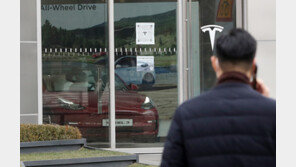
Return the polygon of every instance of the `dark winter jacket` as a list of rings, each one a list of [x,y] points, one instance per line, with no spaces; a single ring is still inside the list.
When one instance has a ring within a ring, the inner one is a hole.
[[[275,167],[276,157],[276,101],[263,96],[251,88],[249,84],[242,80],[230,78],[226,77],[225,81],[219,84],[212,90],[188,101],[184,103],[176,110],[167,138],[163,154],[161,167],[181,167],[185,166],[192,167]]]

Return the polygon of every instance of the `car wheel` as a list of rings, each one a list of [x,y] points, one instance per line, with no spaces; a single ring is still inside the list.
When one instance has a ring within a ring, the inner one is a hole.
[[[146,73],[143,78],[142,83],[142,87],[145,88],[151,88],[154,83],[154,76],[150,73]]]

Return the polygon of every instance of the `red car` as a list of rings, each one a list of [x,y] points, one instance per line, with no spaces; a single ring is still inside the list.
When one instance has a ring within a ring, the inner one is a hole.
[[[95,53],[91,56],[94,58],[98,58],[104,56],[106,56],[106,52],[98,52],[100,53]]]
[[[43,117],[44,123],[77,126],[80,130],[82,135],[90,141],[103,141],[108,140],[109,119],[109,91],[107,79],[107,75],[103,73],[104,69],[100,69],[97,65],[78,62],[43,62]],[[132,84],[127,86],[119,76],[115,75],[116,98],[115,102],[116,110],[116,128],[117,140],[127,141],[140,139],[142,141],[149,140],[157,138],[159,124],[158,119],[158,112],[152,100],[148,97],[136,92],[137,86]]]

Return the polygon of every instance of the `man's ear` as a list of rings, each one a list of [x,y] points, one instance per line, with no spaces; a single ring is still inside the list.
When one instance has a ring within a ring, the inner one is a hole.
[[[217,72],[218,68],[219,68],[219,64],[218,59],[216,56],[211,56],[211,64],[214,71]]]

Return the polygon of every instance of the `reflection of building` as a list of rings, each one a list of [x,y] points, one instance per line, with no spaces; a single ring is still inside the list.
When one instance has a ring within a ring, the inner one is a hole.
[[[275,1],[262,1],[258,2],[248,1],[244,3],[240,0],[234,1],[232,9],[227,5],[219,8],[220,0],[207,0],[193,1],[189,12],[189,22],[183,35],[186,40],[181,40],[186,50],[181,56],[183,61],[183,78],[178,77],[177,54],[178,45],[177,24],[177,1],[162,1],[144,2],[130,0],[129,3],[115,3],[115,59],[129,55],[154,56],[154,68],[155,74],[139,77],[128,71],[130,67],[134,67],[131,62],[126,62],[126,67],[122,67],[124,72],[119,77],[129,82],[127,86],[136,82],[135,77],[146,82],[140,82],[138,94],[144,94],[148,99],[137,100],[136,96],[128,95],[126,103],[133,103],[132,99],[140,101],[143,108],[148,108],[155,104],[159,114],[159,120],[147,120],[147,124],[159,122],[159,131],[156,142],[160,146],[167,132],[173,112],[177,105],[178,93],[178,79],[184,81],[183,98],[187,98],[209,89],[215,84],[215,77],[210,65],[209,58],[213,54],[208,31],[204,33],[199,28],[204,25],[215,24],[222,26],[225,32],[234,27],[244,27],[254,35],[258,41],[258,55],[259,75],[271,89],[271,96],[275,97],[275,24],[274,16]],[[44,62],[75,61],[94,63],[101,60],[102,64],[95,70],[108,72],[108,59],[106,54],[108,43],[106,38],[108,34],[107,17],[107,4],[97,3],[98,14],[90,15],[96,10],[85,11],[74,19],[80,18],[81,23],[71,24],[71,17],[63,19],[62,14],[75,11],[67,11],[47,12],[40,9],[35,10],[40,2],[31,0],[27,2],[21,1],[21,123],[42,123],[45,108],[42,103],[42,82],[50,82],[41,67]],[[135,22],[155,22],[155,45],[136,45],[135,38]],[[98,73],[94,76],[88,73],[89,83],[93,83],[93,87],[84,86],[87,90],[96,90],[99,84],[107,83],[108,78],[103,78],[104,74]],[[102,113],[103,102],[95,99],[91,96],[78,97],[93,105],[98,113]],[[66,74],[59,78],[58,74],[63,74],[65,68],[61,67],[50,77],[62,81],[57,83],[66,83]],[[131,118],[123,118],[116,123],[131,126]],[[148,89],[146,85],[154,80],[156,82]],[[81,107],[82,101],[75,106],[70,101],[71,107]],[[72,82],[79,80],[79,76],[71,78]],[[141,129],[132,128],[128,130],[135,132]],[[50,1],[41,1],[45,4],[50,5]],[[120,110],[135,110],[128,107]],[[222,33],[216,32],[216,38]],[[146,65],[144,63],[140,66],[144,69]],[[103,92],[95,96],[103,96]],[[68,2],[64,0],[56,3]],[[77,69],[84,69],[80,65]],[[41,41],[41,31],[42,33],[42,44]],[[140,140],[135,142],[145,142]]]

